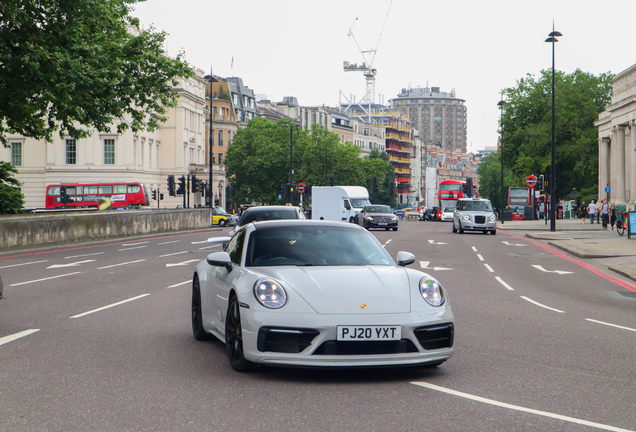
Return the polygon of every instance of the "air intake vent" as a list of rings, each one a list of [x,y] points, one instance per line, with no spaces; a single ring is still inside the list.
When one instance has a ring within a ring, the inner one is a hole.
[[[454,338],[454,324],[441,324],[443,325],[430,326],[417,328],[414,333],[422,347],[426,350],[430,350],[444,348],[449,348],[453,346]]]
[[[319,332],[311,329],[293,328],[282,328],[260,327],[257,340],[257,349],[261,352],[299,353],[309,346],[315,337],[318,336]]]

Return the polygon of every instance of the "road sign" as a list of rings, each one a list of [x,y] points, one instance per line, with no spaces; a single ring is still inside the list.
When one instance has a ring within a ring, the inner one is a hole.
[[[605,189],[604,189],[606,193],[609,193],[610,191],[610,187],[608,186],[607,185]]]
[[[533,175],[529,175],[526,180],[526,184],[530,187],[534,187],[537,183],[537,178]]]
[[[297,191],[302,194],[303,193],[304,193],[306,185],[302,183],[298,183],[297,187]]]

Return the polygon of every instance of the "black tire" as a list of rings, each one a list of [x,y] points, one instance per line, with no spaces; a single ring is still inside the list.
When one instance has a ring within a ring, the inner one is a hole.
[[[350,223],[354,223],[354,218],[352,217],[350,217],[349,221]]]
[[[387,228],[384,229],[387,231],[389,231],[391,229],[387,227]]]
[[[620,221],[618,221],[616,229],[620,237],[621,236],[624,234],[625,228],[622,222]]]
[[[200,285],[199,281],[198,276],[195,275],[193,280],[192,295],[192,307],[191,314],[192,326],[194,337],[197,341],[204,341],[209,340],[213,337],[204,330],[202,323],[201,300],[200,289]]]
[[[496,229],[495,229],[491,231],[492,236],[493,235],[496,235]]]
[[[240,306],[236,295],[231,295],[226,317],[225,332],[225,343],[228,360],[232,368],[236,371],[241,372],[245,372],[253,369],[254,364],[244,358],[244,354],[241,322],[240,317]]]
[[[459,234],[464,234],[464,230],[461,225],[461,222],[459,222],[459,229],[458,227]]]
[[[393,228],[393,231],[398,231],[398,227],[394,227],[396,228]]]
[[[484,234],[488,234],[488,230],[483,230],[482,234],[483,233]]]
[[[457,233],[457,228],[455,227],[454,220],[452,222],[452,231],[453,233]]]
[[[227,221],[226,219],[222,219],[219,221],[219,225],[222,227],[226,226],[227,225]]]

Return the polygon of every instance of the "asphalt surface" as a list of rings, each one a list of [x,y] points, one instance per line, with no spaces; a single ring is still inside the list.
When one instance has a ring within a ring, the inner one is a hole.
[[[186,233],[21,253],[0,256],[0,270],[6,299],[0,302],[0,431],[156,431],[207,430],[272,431],[289,430],[354,431],[360,430],[539,431],[636,430],[634,399],[636,392],[636,286],[634,282],[549,246],[546,242],[499,230],[497,235],[452,234],[449,222],[401,222],[399,232],[372,231],[394,258],[400,249],[416,254],[415,267],[431,273],[447,289],[456,318],[455,356],[438,368],[327,370],[261,368],[249,374],[234,373],[226,360],[224,346],[219,341],[196,342],[192,335],[190,320],[191,277],[195,264],[217,248],[204,243],[210,232]]]

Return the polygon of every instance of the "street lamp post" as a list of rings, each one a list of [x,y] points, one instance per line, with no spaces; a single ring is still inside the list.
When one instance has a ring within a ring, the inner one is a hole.
[[[559,42],[557,38],[563,35],[559,32],[554,30],[554,23],[553,26],[553,30],[545,41],[552,44],[552,131],[551,154],[551,165],[550,188],[550,231],[553,232],[556,230],[556,179],[555,156],[555,46],[555,42]]]
[[[497,105],[499,106],[500,110],[500,125],[501,129],[500,136],[500,145],[501,173],[501,223],[504,224],[505,195],[504,184],[504,162],[503,157],[504,155],[503,150],[504,146],[503,139],[503,107],[507,104],[503,99],[503,90],[502,92],[502,100],[499,101]]]
[[[209,109],[209,183],[209,193],[205,194],[209,196],[209,207],[211,211],[211,222],[213,225],[213,214],[212,210],[214,206],[213,179],[213,165],[214,161],[213,148],[213,106],[212,83],[217,81],[214,77],[211,69],[211,74],[204,77],[204,78],[209,84],[209,98],[210,102]]]
[[[290,124],[292,125],[283,125],[283,127],[290,128],[290,184],[293,189],[293,177],[294,173],[293,168],[293,134],[294,124]],[[292,206],[293,204],[293,192],[291,192],[290,195],[290,199]]]

